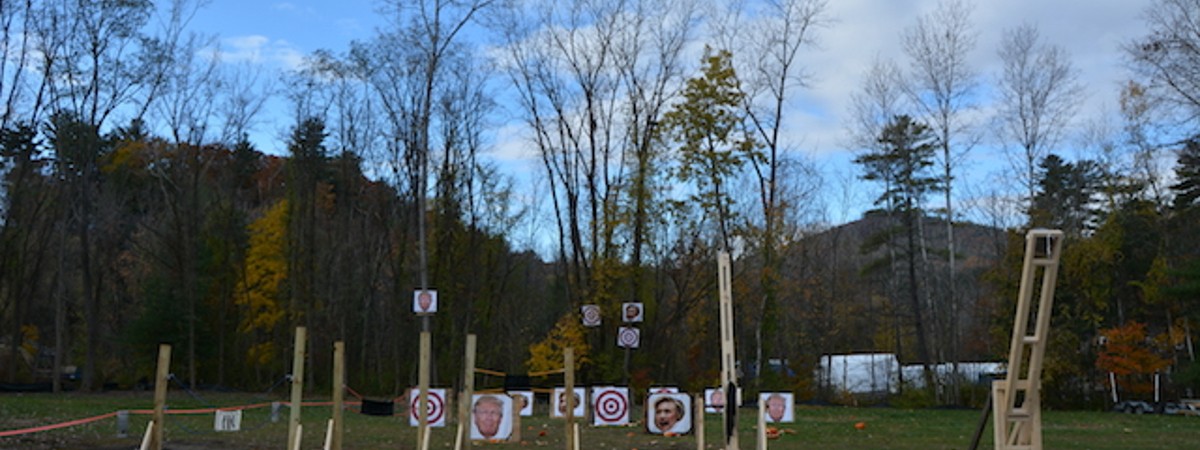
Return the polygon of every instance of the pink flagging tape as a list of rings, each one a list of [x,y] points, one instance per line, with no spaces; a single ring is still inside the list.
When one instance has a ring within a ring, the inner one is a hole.
[[[0,431],[0,437],[12,436],[32,433],[68,427],[85,424],[117,416],[115,411],[104,415],[81,419],[60,423],[25,429],[16,430]]]
[[[111,412],[102,415],[55,424],[47,425],[31,428],[15,430],[0,431],[0,437],[6,437],[34,433],[85,424],[109,418],[115,417],[119,412]],[[217,408],[189,409],[166,409],[163,413],[172,415],[187,414],[206,414],[218,411],[230,411],[260,408],[270,406],[272,402]],[[151,409],[137,409],[126,411],[130,414],[145,415],[152,415],[155,411]],[[303,402],[301,406],[331,406],[333,402]],[[357,405],[361,402],[345,402],[346,405]],[[280,402],[289,406],[290,402]]]

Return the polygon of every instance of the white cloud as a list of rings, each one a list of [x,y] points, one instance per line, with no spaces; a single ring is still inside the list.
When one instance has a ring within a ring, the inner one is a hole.
[[[214,55],[226,63],[240,63],[245,62],[288,70],[298,68],[302,63],[305,53],[292,44],[285,40],[274,40],[262,35],[247,35],[222,38],[218,49],[203,52],[209,55]]]

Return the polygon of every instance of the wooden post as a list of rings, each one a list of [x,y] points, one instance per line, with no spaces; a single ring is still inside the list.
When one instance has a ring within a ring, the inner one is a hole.
[[[566,426],[566,448],[570,450],[574,449],[575,437],[574,419],[573,412],[575,408],[574,395],[574,352],[572,347],[568,347],[564,349],[564,364],[565,376],[564,374],[565,387],[564,394],[566,411],[564,411]],[[551,408],[556,407],[552,401]]]
[[[476,343],[477,338],[475,334],[467,334],[464,367],[464,384],[463,393],[460,397],[459,408],[459,423],[463,425],[458,427],[458,435],[455,442],[462,442],[466,440],[466,436],[469,432],[468,425],[470,418],[471,403],[473,399],[475,371]],[[460,448],[456,443],[456,450]]]
[[[765,401],[759,401],[758,407],[757,430],[757,450],[767,450],[767,436],[765,414]]]
[[[694,396],[694,415],[693,424],[697,442],[697,450],[705,450],[705,433],[704,422],[705,416],[704,397],[703,392]]]
[[[291,387],[291,399],[287,448],[292,449],[299,445],[300,435],[302,397],[304,378],[304,368],[306,337],[306,327],[297,327],[295,332]]]
[[[153,423],[149,448],[153,450],[161,450],[164,443],[164,431],[165,406],[170,374],[169,370],[171,358],[171,345],[167,344],[160,344],[159,349],[158,362],[155,385],[155,402]]]
[[[421,450],[427,450],[426,446],[428,441],[425,435],[429,432],[428,421],[428,393],[430,381],[431,349],[431,333],[423,330],[420,334],[418,388],[419,392],[417,401],[415,405],[418,418],[417,448]]]
[[[521,442],[521,406],[514,400],[511,404],[511,415],[512,431],[508,442]],[[515,397],[509,397],[512,398],[515,400]]]
[[[738,405],[736,364],[734,335],[734,319],[732,299],[731,276],[731,265],[729,253],[723,251],[718,254],[718,272],[720,307],[721,335],[721,386],[724,391],[727,405],[723,408],[725,444],[725,450],[739,450],[738,436],[736,430]]]
[[[344,380],[345,374],[345,362],[344,364],[345,347],[343,341],[338,341],[334,343],[334,360],[333,389],[332,397],[333,403],[332,420],[330,432],[331,436],[329,448],[332,450],[341,450],[344,430],[344,400],[345,384]]]

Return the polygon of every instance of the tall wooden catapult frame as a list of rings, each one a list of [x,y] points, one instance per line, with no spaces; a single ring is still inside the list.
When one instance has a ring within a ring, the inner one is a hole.
[[[992,387],[992,397],[994,441],[996,450],[1042,450],[1041,399],[1041,375],[1051,316],[1063,234],[1058,230],[1034,229],[1027,232],[1024,261],[1008,361],[1006,379],[994,381]],[[1035,312],[1033,301],[1034,283],[1039,281],[1041,286]]]

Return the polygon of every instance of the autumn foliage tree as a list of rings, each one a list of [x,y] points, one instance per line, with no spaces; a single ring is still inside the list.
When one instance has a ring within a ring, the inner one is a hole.
[[[1170,360],[1161,356],[1152,340],[1148,338],[1145,323],[1132,321],[1120,326],[1101,330],[1100,334],[1105,339],[1096,361],[1096,366],[1103,371],[1112,373],[1121,379],[1121,389],[1128,392],[1143,394],[1151,393],[1153,389],[1153,381],[1150,376],[1167,368],[1170,364]]]

